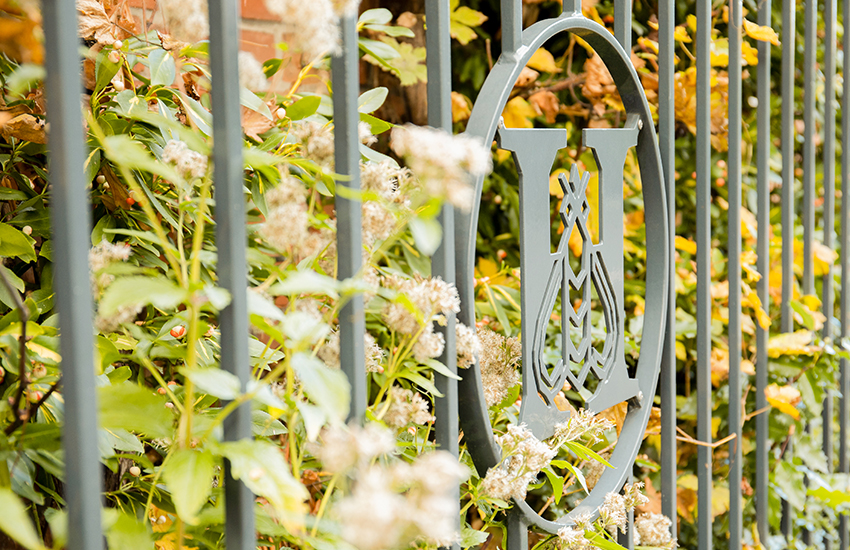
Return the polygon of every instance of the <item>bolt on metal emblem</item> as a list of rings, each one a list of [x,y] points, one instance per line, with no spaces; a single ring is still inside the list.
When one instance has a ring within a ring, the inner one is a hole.
[[[483,84],[465,132],[513,153],[519,187],[522,332],[522,403],[518,421],[527,425],[538,439],[549,438],[570,413],[559,409],[555,400],[566,383],[586,397],[584,407],[597,413],[625,401],[628,409],[609,461],[615,468],[607,468],[593,490],[574,510],[554,520],[544,518],[523,500],[517,499],[509,517],[508,548],[524,548],[522,535],[529,524],[553,534],[582,512],[595,513],[607,493],[619,491],[630,475],[648,421],[660,369],[670,279],[666,195],[657,140],[650,110],[639,77],[627,53],[607,29],[573,11],[524,29],[517,49],[504,52]],[[553,252],[550,240],[550,169],[559,150],[568,146],[565,128],[506,129],[500,118],[521,70],[547,40],[564,31],[579,36],[591,46],[609,70],[627,114],[623,128],[583,129],[582,144],[593,151],[598,170],[599,204],[593,212],[586,194],[590,176],[572,165],[569,176],[559,174],[558,183],[564,195],[558,212],[565,228]],[[645,314],[636,366],[627,366],[625,352],[623,187],[625,159],[634,147],[640,172],[646,234]],[[458,387],[461,428],[476,469],[482,477],[501,461],[501,451],[495,441],[482,386],[480,370],[473,368],[463,372]],[[477,203],[470,214],[457,213],[457,283],[462,303],[458,321],[475,326],[473,271],[479,209]],[[553,361],[547,351],[547,333],[560,300],[560,355]],[[581,238],[581,253],[574,255],[567,241],[575,230]],[[602,329],[605,335],[594,345],[593,333]],[[599,228],[598,239],[590,231],[595,217]],[[484,178],[477,180],[476,195],[480,197]]]

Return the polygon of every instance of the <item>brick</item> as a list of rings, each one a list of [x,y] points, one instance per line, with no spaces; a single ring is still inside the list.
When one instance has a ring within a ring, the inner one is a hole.
[[[145,7],[149,10],[154,10],[156,7],[156,0],[128,0],[129,6],[137,8],[141,8]]]
[[[268,21],[278,21],[281,19],[267,10],[264,0],[241,0],[241,17],[244,19],[248,19]]]
[[[277,49],[274,35],[268,32],[242,29],[240,39],[240,50],[248,52],[254,55],[258,61],[263,62],[274,57],[279,57],[280,53]]]

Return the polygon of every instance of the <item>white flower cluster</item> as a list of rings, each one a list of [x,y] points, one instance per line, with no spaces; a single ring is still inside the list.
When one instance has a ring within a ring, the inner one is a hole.
[[[401,303],[397,302],[388,302],[382,310],[382,318],[391,330],[412,337],[419,335],[413,347],[414,357],[420,362],[430,358],[438,357],[443,351],[445,344],[443,335],[433,331],[433,321],[445,323],[445,316],[459,312],[460,302],[457,290],[453,284],[447,283],[438,277],[425,278],[417,274],[408,279],[398,275],[390,275],[383,278],[383,286],[397,291],[406,296],[421,316],[420,318]]]
[[[359,550],[382,550],[388,548],[404,548],[417,543],[446,547],[460,539],[456,524],[457,518],[455,492],[457,487],[468,475],[468,471],[449,453],[441,450],[420,456],[411,464],[398,461],[385,467],[373,466],[360,471],[351,494],[340,501],[336,510],[343,538]]]
[[[411,424],[422,425],[435,420],[435,417],[429,412],[428,403],[421,394],[398,386],[393,386],[389,391],[391,403],[383,419],[388,425],[397,428],[403,428]]]
[[[598,525],[613,535],[618,529],[625,534],[628,523],[628,513],[637,507],[646,503],[649,499],[641,493],[642,483],[638,482],[631,484],[626,484],[623,493],[608,493],[599,509]],[[593,538],[601,536],[594,527],[590,513],[584,513],[574,519],[574,525],[564,527],[557,532],[560,550],[594,550]],[[637,520],[635,526],[635,545],[649,545],[638,532]],[[650,514],[667,520],[666,527],[668,544],[671,540],[669,529],[670,520],[657,514]],[[651,519],[653,530],[664,523],[656,519]]]
[[[481,354],[481,341],[473,329],[459,322],[456,325],[456,336],[457,364],[458,368],[468,368],[474,363],[475,357]]]
[[[362,208],[362,227],[364,244],[368,249],[372,249],[377,241],[383,241],[391,235],[398,225],[397,215],[392,211],[402,213],[408,210],[408,202],[402,193],[411,180],[410,172],[386,162],[376,163],[361,163],[361,189],[366,192],[371,192],[379,196],[379,200],[370,200],[368,196],[364,197]],[[361,128],[365,125],[361,122]]]
[[[452,135],[444,131],[431,128],[407,125],[394,127],[391,137],[391,147],[396,154],[402,157],[421,183],[426,195],[444,198],[449,204],[466,211],[472,210],[474,190],[471,183],[472,177],[484,175],[492,169],[491,151],[477,139],[462,135]]]
[[[301,145],[301,152],[304,157],[314,161],[324,169],[332,169],[334,165],[334,135],[330,126],[316,121],[309,120],[302,122],[293,124],[291,128],[291,132],[296,141]]]
[[[489,469],[482,483],[481,489],[486,494],[498,499],[507,500],[511,498],[524,499],[527,493],[528,485],[535,481],[538,473],[547,466],[557,454],[557,448],[552,448],[545,443],[537,439],[524,423],[520,425],[509,425],[506,433],[495,438],[497,442],[502,448],[502,460],[499,465]]]
[[[648,546],[660,548],[676,548],[676,542],[672,537],[670,527],[673,525],[671,519],[664,515],[655,513],[645,513],[635,519],[634,528],[634,542],[636,546]]]
[[[581,409],[572,413],[566,422],[555,425],[555,437],[561,445],[567,442],[579,440],[588,440],[593,443],[600,441],[605,432],[615,427],[615,424],[610,420],[585,409]]]
[[[333,267],[336,254],[336,241],[333,220],[327,220],[324,227],[311,228],[307,202],[307,190],[302,181],[288,173],[284,173],[278,186],[267,192],[265,196],[268,208],[268,215],[260,228],[260,235],[273,247],[292,256],[296,261],[313,255],[320,259],[320,266],[328,273],[333,275]]]
[[[114,276],[100,272],[111,264],[118,261],[126,261],[129,257],[131,253],[131,247],[126,243],[113,244],[104,240],[97,245],[92,247],[89,251],[88,257],[90,273],[93,291],[106,287],[114,280]]]
[[[368,331],[364,336],[365,369],[367,373],[373,372],[380,373],[384,371],[382,364],[384,357],[384,352],[375,339]],[[327,366],[336,369],[340,369],[340,341],[339,332],[335,331],[329,336],[328,341],[319,348],[317,355]]]
[[[263,69],[263,65],[251,53],[244,51],[240,51],[238,55],[238,63],[239,81],[241,86],[253,91],[265,91],[268,87],[268,81]]]
[[[208,165],[208,157],[190,149],[185,142],[178,140],[169,140],[162,152],[162,161],[169,163],[174,164],[183,177],[188,179],[202,177],[206,174]]]
[[[206,0],[159,0],[158,5],[168,31],[173,37],[186,42],[195,43],[209,36],[209,26],[207,4]]]
[[[479,358],[479,365],[485,397],[488,406],[496,405],[506,398],[509,390],[520,382],[520,377],[517,368],[518,363],[521,358],[521,344],[518,338],[513,337],[507,338],[489,329],[483,328],[478,334],[481,352]]]
[[[346,473],[355,468],[365,469],[375,458],[395,452],[395,436],[391,431],[375,423],[369,423],[362,427],[354,425],[347,427],[335,426],[324,430],[321,437],[322,444],[318,446],[313,446],[312,450],[323,464],[325,470],[335,473]]]
[[[340,48],[340,41],[339,18],[344,15],[356,15],[359,0],[265,0],[265,5],[270,12],[280,17],[285,27],[285,32],[291,37],[290,42],[293,47],[303,52],[309,61],[324,55],[338,53]]]

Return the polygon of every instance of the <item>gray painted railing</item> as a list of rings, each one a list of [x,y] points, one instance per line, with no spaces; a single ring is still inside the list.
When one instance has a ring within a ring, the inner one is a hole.
[[[96,457],[97,426],[90,324],[92,313],[87,257],[89,226],[79,94],[79,59],[75,27],[66,23],[76,17],[73,1],[44,0],[44,17],[50,132],[52,203],[57,279],[55,284],[60,321],[65,407],[64,443],[67,468],[66,498],[69,515],[69,550],[92,550],[103,547],[100,522],[100,472]],[[245,237],[237,58],[238,0],[209,0],[215,145],[214,154],[219,278],[234,298],[221,318],[222,362],[245,383],[249,378],[247,344],[248,323],[245,299]],[[835,99],[837,1],[824,0],[825,39],[817,38],[818,5],[814,0],[805,4],[804,77],[803,202],[801,211],[804,247],[803,291],[816,293],[812,253],[815,239],[816,119],[815,89],[818,51],[823,53],[826,86],[823,127],[823,245],[845,250],[850,232],[850,150],[842,147],[840,235],[834,239],[836,109]],[[696,0],[697,132],[696,144],[697,344],[698,440],[711,442],[711,175],[710,52],[712,1]],[[729,16],[729,214],[730,318],[728,332],[730,350],[740,350],[740,222],[742,158],[741,0],[731,0]],[[782,169],[782,272],[793,273],[795,135],[796,2],[782,0],[781,131]],[[359,188],[358,93],[358,54],[355,17],[342,20],[343,50],[333,61],[336,171],[349,177],[341,185]],[[675,126],[673,101],[675,0],[659,0],[659,81],[658,138],[667,205],[665,225],[670,235],[667,278],[675,277],[672,237],[675,233]],[[667,304],[655,312],[667,327],[661,371],[661,477],[662,513],[676,518],[676,425],[675,284],[665,287]],[[759,43],[756,169],[757,173],[758,269],[762,275],[757,291],[762,303],[768,303],[769,263],[771,44]],[[427,20],[429,124],[451,131],[449,0],[427,0]],[[742,483],[740,353],[730,353],[730,451],[729,548],[742,548]],[[364,315],[362,299],[354,298],[341,312],[341,366],[353,385],[351,419],[362,420],[366,407],[363,343]],[[246,488],[228,477],[226,483],[226,526],[228,547],[246,549],[254,546],[253,498]],[[353,200],[337,197],[340,278],[354,276],[360,269],[360,206]],[[434,273],[458,284],[464,299],[471,279],[469,259],[455,253],[455,213],[447,206],[440,216],[447,238],[433,258]],[[438,375],[438,387],[445,397],[436,401],[436,438],[441,447],[457,453],[459,403],[457,382]],[[759,536],[768,538],[768,414],[757,416],[755,509]],[[712,446],[700,445],[698,451],[698,525],[700,550],[712,547]],[[850,365],[841,359],[840,387],[827,393],[823,420],[833,420],[833,400],[839,395],[838,471],[848,473]],[[521,0],[502,0],[504,55],[515,56],[523,47]],[[757,326],[756,408],[767,407],[764,392],[767,382],[767,331]],[[631,42],[631,1],[615,0],[615,37],[627,52]],[[226,439],[250,438],[250,409],[244,407],[231,416],[225,428]],[[832,336],[833,276],[831,269],[823,278],[824,337]],[[792,277],[782,277],[781,328],[792,331]],[[850,78],[843,79],[841,136],[850,136]],[[843,286],[839,290],[840,338],[847,337],[850,294]],[[444,330],[447,344],[443,361],[455,371],[453,318]],[[825,422],[823,448],[831,467],[834,456],[832,422]],[[771,25],[771,0],[760,0],[757,22]],[[582,19],[577,0],[564,0],[564,18]],[[847,515],[840,518],[840,549],[847,550],[850,539]],[[786,503],[782,534],[795,535]],[[850,255],[840,255],[841,275],[850,270]],[[466,433],[466,440],[493,441],[490,435]],[[850,21],[850,0],[843,1],[843,21]],[[843,52],[850,52],[850,32],[843,32]],[[508,540],[522,542],[527,538],[515,532]],[[524,529],[527,523],[516,518],[511,523]],[[801,539],[811,541],[811,533],[800,531]],[[468,317],[473,305],[463,304]]]

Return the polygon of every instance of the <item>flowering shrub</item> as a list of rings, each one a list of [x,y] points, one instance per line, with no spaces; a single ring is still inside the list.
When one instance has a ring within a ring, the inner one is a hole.
[[[306,17],[304,1],[267,0],[267,8],[293,26],[291,57],[263,62],[240,52],[248,253],[251,383],[244,389],[234,376],[219,368],[218,314],[232,299],[217,283],[207,56],[204,37],[208,32],[205,2],[158,2],[163,31],[141,32],[122,7],[95,0],[78,0],[80,38],[86,43],[84,111],[88,149],[86,168],[95,223],[89,260],[94,295],[101,462],[105,467],[104,527],[110,547],[175,549],[223,546],[223,465],[255,495],[259,546],[354,547],[362,550],[480,544],[497,533],[510,502],[540,488],[541,471],[550,480],[554,505],[561,501],[565,468],[588,489],[580,468],[604,459],[591,448],[607,441],[614,424],[579,411],[547,441],[537,441],[525,426],[506,421],[517,413],[520,343],[490,330],[457,325],[458,365],[467,369],[478,359],[503,451],[502,462],[479,479],[465,451],[459,459],[434,447],[432,433],[436,375],[453,376],[438,359],[445,350],[444,336],[434,329],[460,310],[456,288],[430,273],[429,259],[443,236],[435,217],[443,203],[468,211],[476,199],[469,181],[492,170],[491,150],[477,141],[426,128],[391,125],[371,115],[383,102],[387,89],[372,89],[361,95],[362,185],[355,197],[362,201],[363,269],[354,279],[337,280],[333,120],[327,99],[305,91],[304,81],[320,78],[325,56],[338,50],[337,17],[356,8],[356,2],[311,2]],[[66,534],[59,435],[63,418],[61,372],[53,298],[46,140],[5,124],[1,237],[4,244],[2,340],[4,453],[0,462],[0,500],[14,513],[0,519],[0,530],[23,548],[62,547]],[[363,346],[370,391],[365,425],[347,425],[350,386],[340,367],[339,311],[353,295],[365,296],[368,328]],[[12,58],[3,65],[5,110],[42,120],[45,115],[39,69]],[[583,520],[587,544],[614,544],[610,530],[624,527],[625,510],[639,501],[633,487],[607,504],[599,521]],[[221,428],[238,405],[252,407],[253,440],[223,441]],[[362,15],[359,27],[390,36],[405,36],[405,28],[391,26],[384,9]],[[296,82],[284,87],[280,69],[290,63],[303,63]],[[375,151],[376,134],[391,133],[390,151]],[[576,545],[574,534],[550,538],[551,544]],[[369,62],[381,62],[380,51],[372,44]],[[30,504],[36,530],[26,516]]]

